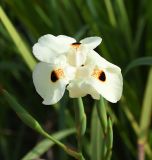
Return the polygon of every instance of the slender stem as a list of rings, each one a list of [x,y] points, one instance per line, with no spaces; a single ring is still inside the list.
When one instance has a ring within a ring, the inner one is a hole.
[[[52,141],[61,148],[68,154],[75,158],[75,159],[80,160],[85,160],[82,154],[71,149],[59,141],[55,139],[47,133],[45,132],[41,132],[42,135],[46,137]]]
[[[10,105],[10,106],[16,113],[19,117],[25,124],[39,133],[45,137],[49,139],[56,144],[65,151],[65,152],[73,157],[78,160],[84,160],[83,155],[80,153],[73,150],[69,148],[65,145],[50,135],[46,132],[44,130],[36,119],[31,116],[16,100],[14,97],[5,90],[0,88],[0,91],[6,99]]]
[[[81,154],[82,150],[82,138],[85,132],[86,128],[86,116],[84,110],[83,102],[81,98],[77,98],[79,99],[74,100],[75,114],[76,127],[77,131],[78,148],[78,149]]]
[[[107,115],[105,105],[105,104],[104,100],[101,96],[99,101],[96,101],[96,106],[95,104],[97,111],[97,112],[100,122],[104,135],[106,136],[107,132]]]
[[[145,153],[144,148],[144,144],[141,144],[139,141],[138,143],[138,160],[145,160]]]

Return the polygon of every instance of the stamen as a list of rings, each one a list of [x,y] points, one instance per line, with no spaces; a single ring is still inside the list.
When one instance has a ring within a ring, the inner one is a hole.
[[[78,48],[80,47],[81,43],[80,42],[76,42],[71,44],[72,47],[77,49]]]
[[[106,76],[104,71],[98,69],[94,69],[93,74],[92,72],[92,76],[99,80],[103,82],[106,81]]]
[[[53,70],[51,73],[51,74],[50,78],[52,82],[56,82],[57,81],[64,76],[64,73],[62,69],[56,69],[58,70]]]

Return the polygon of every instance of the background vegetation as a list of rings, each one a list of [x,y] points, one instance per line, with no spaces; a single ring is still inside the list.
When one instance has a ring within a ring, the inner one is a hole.
[[[103,40],[102,44],[96,49],[104,58],[121,67],[124,78],[124,89],[122,98],[120,102],[116,104],[107,103],[106,108],[113,121],[114,142],[112,160],[128,160],[141,159],[145,151],[145,159],[152,160],[152,130],[151,126],[152,106],[152,70],[150,66],[152,62],[152,1],[150,0],[70,0],[0,0],[0,85],[13,95],[17,100],[43,127],[47,131],[52,134],[56,132],[57,139],[63,139],[63,142],[72,148],[76,148],[76,140],[73,128],[75,126],[74,121],[74,110],[72,102],[66,93],[61,102],[54,106],[44,106],[41,104],[42,100],[35,91],[32,80],[32,69],[36,62],[32,54],[32,47],[39,37],[49,33],[55,35],[63,34],[74,37],[78,40],[88,36],[101,36]],[[22,122],[11,108],[9,108],[8,100],[1,95],[0,98],[0,159],[9,160],[16,160],[21,159],[36,146],[41,143],[44,137],[28,127]],[[93,110],[93,100],[88,96],[84,98],[85,111],[87,116],[87,131],[84,139],[83,150],[86,159],[99,160],[100,147],[101,143],[100,132],[100,125],[96,119],[97,116],[92,116]],[[56,146],[50,147],[52,144],[46,140],[34,153],[39,157],[51,160],[55,159],[62,160],[73,159]]]

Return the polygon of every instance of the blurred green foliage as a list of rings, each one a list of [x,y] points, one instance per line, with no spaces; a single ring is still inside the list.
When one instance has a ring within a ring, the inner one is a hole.
[[[124,75],[124,89],[122,98],[120,102],[116,104],[107,103],[106,108],[112,119],[114,136],[113,153],[112,160],[132,160],[137,158],[145,147],[146,160],[152,160],[152,126],[151,122],[152,110],[152,70],[150,70],[152,51],[152,0],[63,0],[1,0],[0,4],[2,8],[0,8],[0,85],[13,94],[16,98],[39,122],[49,133],[54,133],[63,129],[74,127],[74,107],[71,99],[65,94],[64,98],[59,103],[54,106],[42,106],[41,99],[37,94],[34,88],[32,80],[32,69],[35,63],[32,53],[32,47],[39,37],[45,34],[51,34],[56,35],[63,34],[74,37],[78,40],[88,36],[101,36],[103,40],[102,44],[97,49],[98,53],[105,58],[115,64],[121,67]],[[8,104],[1,95],[0,98],[0,159],[9,160],[15,160],[20,159],[34,148],[42,139],[42,137],[24,125],[13,111],[8,108]],[[82,148],[86,159],[98,160],[98,155],[101,151],[100,136],[101,129],[98,126],[98,121],[94,118],[95,110],[93,113],[93,100],[88,96],[83,99],[88,124]],[[72,159],[55,146],[49,149],[48,148],[39,154],[40,158],[64,160]],[[76,142],[75,135],[64,138],[63,142],[72,148],[76,148]],[[14,28],[10,25],[13,24]]]

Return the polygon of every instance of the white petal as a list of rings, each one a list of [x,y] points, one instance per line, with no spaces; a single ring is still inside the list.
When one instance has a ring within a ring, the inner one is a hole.
[[[64,36],[60,36],[56,37],[50,34],[46,34],[48,35],[45,35],[39,38],[38,43],[36,43],[33,47],[33,53],[38,60],[49,63],[54,63],[54,60],[59,56],[64,54],[69,50],[70,46],[71,43],[75,40],[69,37],[70,38],[64,38]]]
[[[121,71],[121,69],[117,66],[109,62],[98,54],[98,53],[93,50],[91,50],[88,55],[86,62],[86,64],[95,64],[100,67],[102,68],[106,68],[110,70],[111,67],[112,69],[113,73],[114,71],[120,73]]]
[[[83,44],[81,45],[83,45],[90,49],[94,49],[95,48],[101,43],[102,39],[99,37],[90,37],[83,39],[79,42]]]
[[[33,53],[35,57],[39,60],[43,62],[50,63],[54,63],[55,59],[59,56],[61,55],[59,53],[55,53],[54,51],[47,47],[43,46],[38,43],[36,43],[33,47]]]
[[[71,44],[76,42],[76,40],[74,38],[63,35],[59,35],[58,37],[57,35],[57,39],[61,42],[65,44]]]
[[[56,37],[50,34],[46,34],[48,35],[45,35],[39,38],[38,43],[42,46],[46,47],[54,51],[55,52],[59,53],[63,53],[67,51],[69,48],[71,43],[65,43],[67,42],[63,40],[65,39],[58,37]]]
[[[65,91],[65,88],[67,83],[68,82],[63,79],[60,79],[56,82],[52,82],[51,79],[51,74],[53,70],[54,70],[56,66],[51,65],[47,63],[45,63],[41,62],[37,64],[33,72],[33,80],[35,88],[39,95],[44,99],[43,104],[44,104],[48,105],[57,103],[62,97]]]
[[[69,92],[69,97],[73,98],[84,97],[86,94],[87,93],[83,90],[82,90],[80,86],[81,86],[81,81],[76,80],[72,80],[74,81],[71,81],[69,85],[68,84],[67,89]]]
[[[121,73],[118,73],[114,71],[112,71],[112,67],[110,71],[109,69],[107,70],[102,70],[105,72],[106,80],[104,82],[95,78],[92,78],[88,80],[88,84],[89,82],[99,94],[100,93],[104,98],[113,103],[115,103],[119,100],[120,100],[122,93],[123,84],[122,77]]]
[[[50,45],[52,42],[53,44],[56,39],[56,37],[50,34],[45,35],[41,36],[38,40],[38,43],[43,46],[46,46],[50,48],[51,46]]]
[[[75,75],[77,79],[85,79],[89,78],[91,74],[93,69],[94,69],[94,65],[83,65],[85,66],[78,67],[76,71],[76,74]]]
[[[69,64],[73,65],[74,66],[78,67],[84,64],[86,60],[87,54],[87,50],[83,47],[80,46],[79,48],[73,48],[71,47],[68,53],[67,57]]]
[[[67,64],[64,69],[65,75],[67,77],[68,81],[71,80],[73,80],[75,78],[76,72],[76,67],[70,66],[72,65]]]
[[[88,94],[91,95],[92,98],[95,99],[99,100],[100,98],[100,94],[92,87],[93,86],[88,83],[87,84],[85,80],[82,84],[80,89],[85,91],[87,95]]]
[[[92,96],[92,98],[96,99],[100,99],[100,95],[91,85],[86,83],[85,80],[81,79],[76,79],[72,81],[71,81],[69,85],[67,86],[67,90],[69,90],[69,96],[72,98],[84,97],[84,96],[88,95],[88,94]]]

